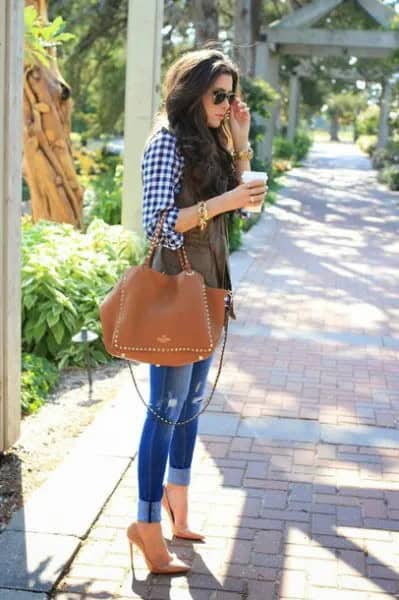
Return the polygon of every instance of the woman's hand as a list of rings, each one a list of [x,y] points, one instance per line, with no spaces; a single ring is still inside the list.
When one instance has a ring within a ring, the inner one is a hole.
[[[250,124],[250,112],[246,103],[235,98],[230,108],[230,116],[229,121],[235,150],[239,151],[244,149],[247,147],[248,143]]]
[[[255,180],[248,183],[238,185],[237,187],[222,194],[223,201],[225,202],[226,209],[227,211],[245,207],[250,205],[257,206],[263,203],[267,191],[267,187],[263,181],[264,180]]]

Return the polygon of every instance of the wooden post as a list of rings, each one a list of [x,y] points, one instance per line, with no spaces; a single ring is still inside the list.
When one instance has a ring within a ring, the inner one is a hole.
[[[290,141],[294,141],[296,130],[298,125],[299,107],[300,83],[299,77],[297,74],[293,74],[290,76],[289,87],[289,110],[288,121],[287,136]]]
[[[235,54],[234,58],[238,65],[242,74],[248,76],[250,75],[252,68],[251,62],[252,54],[251,42],[252,40],[252,29],[251,0],[236,0],[235,7],[234,32],[234,50]]]
[[[144,145],[151,128],[153,117],[158,108],[160,87],[159,83],[162,46],[163,0],[156,0],[149,2],[138,2],[134,0],[129,0],[125,108],[124,147],[124,170],[122,208],[122,223],[126,229],[130,229],[139,233],[142,229],[141,214],[142,190],[140,166]]]
[[[256,50],[255,71],[255,76],[263,79],[270,83],[275,90],[280,93],[279,76],[279,71],[280,59],[279,55],[271,50],[266,42],[257,42]],[[262,119],[262,124],[265,130],[265,136],[261,144],[259,144],[260,158],[262,160],[270,161],[272,156],[272,144],[280,109],[280,100],[277,100],[271,108],[271,119]]]
[[[19,0],[1,0],[0,5],[0,291],[0,451],[5,451],[19,438],[21,414],[20,383],[21,345],[20,231],[22,167],[22,107],[23,61],[24,3]]]
[[[388,142],[389,136],[389,116],[390,108],[392,97],[392,86],[389,80],[385,80],[383,87],[381,97],[380,110],[379,132],[378,137],[377,148],[384,148]]]

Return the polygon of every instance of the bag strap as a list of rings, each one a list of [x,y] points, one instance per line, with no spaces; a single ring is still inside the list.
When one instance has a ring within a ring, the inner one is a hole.
[[[217,374],[211,391],[206,401],[205,406],[192,417],[183,421],[177,422],[166,419],[160,415],[150,406],[145,401],[138,387],[130,361],[127,361],[134,385],[139,396],[144,405],[149,409],[151,413],[155,415],[158,419],[167,424],[174,425],[184,425],[194,420],[203,412],[204,412],[211,401],[215,391],[221,372],[228,332],[229,309],[226,309],[224,327],[224,336]]]
[[[154,252],[157,245],[159,245],[159,240],[161,232],[162,227],[164,223],[166,216],[166,210],[161,212],[161,217],[158,223],[157,227],[151,240],[151,243],[146,256],[144,263],[145,267],[150,267]],[[182,247],[177,249],[177,253],[181,268],[186,271],[191,273],[192,268],[183,245]]]

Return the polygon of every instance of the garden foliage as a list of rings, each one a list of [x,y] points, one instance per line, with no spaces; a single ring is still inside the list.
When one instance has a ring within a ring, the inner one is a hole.
[[[33,413],[41,406],[51,390],[55,386],[59,379],[59,372],[56,366],[48,360],[42,357],[32,354],[26,353],[22,353],[21,378],[21,410],[24,415]]]
[[[99,318],[99,304],[127,268],[143,259],[144,243],[136,235],[120,226],[109,226],[99,219],[93,219],[84,235],[71,226],[42,220],[35,224],[26,216],[23,220],[22,253],[22,334],[23,350],[52,360],[60,368],[70,365],[85,365],[83,344],[73,343],[71,337],[85,327],[97,333],[100,338],[90,344],[90,354],[93,364],[106,362],[109,358],[101,340],[101,330]]]

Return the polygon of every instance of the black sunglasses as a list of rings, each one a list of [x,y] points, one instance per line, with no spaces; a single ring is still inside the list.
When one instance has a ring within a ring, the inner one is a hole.
[[[232,104],[235,98],[235,93],[233,92],[226,92],[222,90],[217,90],[213,92],[213,102],[215,105],[220,104],[227,98],[230,106]]]

